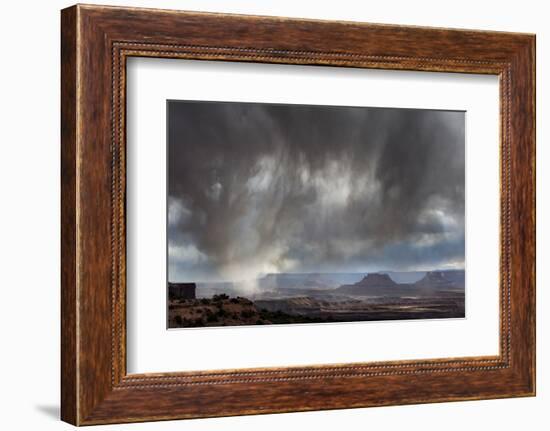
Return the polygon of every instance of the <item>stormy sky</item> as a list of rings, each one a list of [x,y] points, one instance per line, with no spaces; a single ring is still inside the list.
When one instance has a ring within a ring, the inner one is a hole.
[[[168,101],[168,276],[170,281],[233,281],[253,279],[267,273],[288,272],[363,272],[383,270],[422,270],[464,267],[465,167],[465,112],[355,107]]]

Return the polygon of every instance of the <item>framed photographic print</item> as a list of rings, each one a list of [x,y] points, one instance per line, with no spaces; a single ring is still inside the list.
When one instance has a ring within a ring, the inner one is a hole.
[[[62,420],[81,425],[527,396],[535,395],[535,36],[523,34],[81,5],[62,10]]]

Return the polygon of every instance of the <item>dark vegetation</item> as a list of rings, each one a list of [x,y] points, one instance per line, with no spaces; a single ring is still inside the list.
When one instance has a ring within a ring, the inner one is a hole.
[[[263,308],[259,308],[249,299],[241,297],[230,297],[224,293],[210,298],[171,300],[169,304],[169,328],[176,328],[205,327],[214,326],[254,325],[329,322],[335,321],[332,317],[317,317],[286,313],[280,310],[272,311]]]

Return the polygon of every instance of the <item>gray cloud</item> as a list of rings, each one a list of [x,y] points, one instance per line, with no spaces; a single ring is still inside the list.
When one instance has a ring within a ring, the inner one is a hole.
[[[426,269],[449,266],[462,266],[464,262],[464,112],[449,111],[204,102],[169,101],[168,128],[169,278],[173,280],[246,279],[268,272],[361,271],[381,269]]]

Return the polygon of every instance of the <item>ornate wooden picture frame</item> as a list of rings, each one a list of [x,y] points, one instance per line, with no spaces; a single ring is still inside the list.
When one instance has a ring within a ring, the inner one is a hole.
[[[79,425],[331,409],[524,396],[535,395],[535,35],[414,27],[110,7],[77,5],[62,11],[61,45],[62,55],[61,127],[62,131],[62,236],[61,419]],[[453,72],[498,75],[500,84],[501,215],[500,225],[500,354],[495,356],[255,369],[144,374],[126,373],[126,260],[125,255],[126,129],[126,60],[133,56],[205,60],[333,66],[356,68]]]

